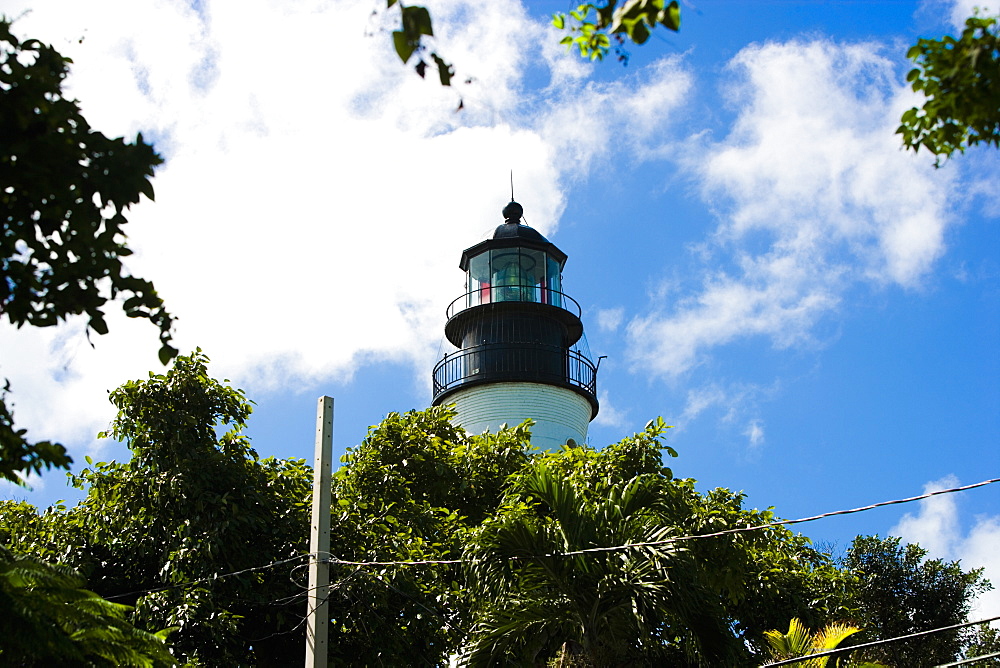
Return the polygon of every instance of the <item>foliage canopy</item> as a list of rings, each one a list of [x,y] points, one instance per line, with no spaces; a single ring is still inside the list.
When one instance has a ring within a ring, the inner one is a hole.
[[[771,512],[742,509],[743,496],[722,489],[699,495],[691,479],[677,479],[661,460],[662,453],[677,455],[660,440],[667,426],[659,419],[642,432],[600,450],[582,445],[545,453],[530,449],[528,425],[472,436],[451,424],[452,409],[437,407],[389,416],[344,457],[345,465],[335,477],[332,540],[336,558],[343,561],[449,561],[472,558],[483,567],[466,570],[457,564],[334,566],[330,660],[376,664],[398,662],[403,655],[416,665],[432,665],[460,651],[472,664],[499,650],[512,662],[557,658],[565,647],[587,646],[591,659],[619,652],[636,660],[677,659],[680,665],[697,665],[707,657],[729,656],[739,663],[757,654],[763,643],[763,631],[788,620],[787,611],[822,623],[837,609],[853,579],[808,545],[808,540],[779,527],[719,541],[697,541],[684,549],[664,549],[652,564],[645,559],[653,550],[637,550],[595,561],[594,556],[505,562],[505,557],[552,554],[553,549],[615,544],[628,538],[714,532],[721,528],[763,523],[774,517]],[[571,619],[581,620],[588,601],[603,611],[590,628],[587,644]],[[532,612],[561,610],[541,631]],[[631,633],[652,627],[657,633],[643,644]],[[637,617],[625,602],[630,600],[645,612]],[[613,631],[622,640],[609,643],[606,636]]]
[[[4,611],[0,618],[0,661],[5,665],[34,666],[139,666],[145,668],[161,668],[176,665],[165,643],[168,631],[151,634],[136,628],[124,619],[130,607],[110,602],[83,588],[84,579],[74,570],[66,566],[48,564],[34,557],[14,554],[0,545],[0,608]]]
[[[124,235],[125,211],[143,196],[154,198],[150,177],[162,160],[139,134],[133,142],[110,138],[90,128],[76,101],[64,97],[61,89],[71,61],[51,47],[35,39],[20,40],[11,33],[11,22],[0,17],[0,206],[3,228],[0,237],[0,317],[15,326],[51,327],[73,315],[86,315],[88,332],[106,334],[105,308],[109,301],[121,298],[126,316],[149,319],[159,330],[161,362],[166,363],[178,352],[170,345],[172,319],[150,281],[130,275],[122,260],[131,254]],[[52,467],[68,468],[71,460],[62,446],[49,442],[29,443],[24,429],[16,429],[7,400],[8,384],[0,395],[0,477],[21,484],[20,472],[36,472]]]
[[[949,35],[939,39],[921,39],[906,54],[917,66],[906,76],[914,91],[922,92],[927,98],[921,108],[911,108],[903,114],[897,133],[901,135],[905,147],[918,151],[922,146],[940,159],[980,143],[1000,147],[1000,22],[1000,16],[984,17],[976,15],[967,19],[965,28],[958,39]]]
[[[772,654],[765,633],[800,619],[802,628],[835,628],[839,621],[866,628],[865,640],[965,620],[971,597],[988,587],[978,572],[924,559],[921,549],[875,538],[858,538],[841,565],[811,546],[808,539],[781,526],[671,543],[659,541],[771,523],[773,511],[744,508],[745,496],[722,488],[699,493],[692,478],[677,478],[661,457],[678,455],[662,441],[668,426],[652,420],[643,431],[601,449],[575,445],[544,453],[530,446],[530,423],[473,436],[453,424],[452,408],[390,414],[347,454],[333,481],[330,658],[332,665],[438,665],[457,655],[468,665],[532,665],[555,661],[567,665],[752,666]],[[242,431],[253,407],[241,391],[209,376],[207,356],[199,351],[176,359],[170,371],[123,384],[110,397],[119,412],[106,434],[127,443],[133,457],[126,463],[95,463],[71,479],[88,494],[75,508],[56,506],[38,514],[28,503],[0,502],[0,539],[19,563],[59,563],[52,572],[80,572],[96,594],[114,600],[97,626],[117,628],[127,620],[146,641],[150,629],[176,628],[168,642],[177,660],[192,665],[289,665],[302,659],[304,598],[301,568],[305,563],[311,473],[301,460],[259,459]],[[915,656],[955,656],[967,637],[947,633],[931,644],[910,646]],[[988,647],[996,640],[982,633],[971,641]]]
[[[859,574],[863,585],[853,593],[854,621],[865,630],[856,636],[857,642],[896,637],[966,622],[974,597],[993,588],[983,576],[983,569],[963,570],[960,563],[927,558],[927,550],[913,544],[902,544],[899,537],[858,536],[852,543],[842,563],[843,567]],[[978,634],[970,628],[934,634],[886,646],[865,650],[865,656],[892,665],[935,665],[955,661],[962,647],[968,645]]]
[[[622,48],[626,41],[642,46],[649,38],[652,30],[661,25],[676,33],[680,28],[680,8],[677,1],[651,0],[608,0],[602,4],[584,3],[568,14],[558,13],[553,16],[552,24],[557,30],[570,32],[559,41],[570,49],[575,46],[582,57],[592,60],[603,60],[611,48],[613,39],[617,44],[616,50],[619,62],[627,62],[628,56]]]
[[[199,351],[177,358],[168,372],[124,384],[110,395],[119,412],[106,435],[124,441],[133,453],[130,461],[94,463],[73,478],[75,486],[87,489],[87,496],[74,508],[53,507],[40,515],[6,506],[3,525],[12,549],[69,565],[87,576],[90,587],[104,597],[115,597],[135,607],[131,620],[141,628],[177,628],[170,641],[177,659],[196,665],[283,665],[290,652],[301,655],[299,589],[289,580],[288,570],[306,550],[311,472],[301,460],[259,459],[242,430],[253,408],[242,392],[208,376],[207,357]],[[293,561],[282,570],[259,568],[284,559]]]

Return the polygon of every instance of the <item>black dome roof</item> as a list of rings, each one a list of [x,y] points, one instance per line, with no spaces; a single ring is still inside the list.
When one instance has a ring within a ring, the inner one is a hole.
[[[496,227],[492,239],[496,240],[505,239],[519,239],[541,244],[546,244],[550,243],[543,235],[534,229],[524,224],[506,222]]]
[[[492,236],[464,251],[460,263],[460,268],[465,272],[468,268],[468,263],[470,258],[492,248],[523,247],[532,248],[546,252],[556,260],[562,266],[566,260],[566,255],[540,233],[534,229],[519,222],[523,214],[523,208],[516,202],[512,201],[502,210],[506,221],[495,228]]]

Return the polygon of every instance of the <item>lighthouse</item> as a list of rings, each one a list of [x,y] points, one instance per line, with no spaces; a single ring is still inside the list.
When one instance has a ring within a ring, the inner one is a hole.
[[[451,302],[446,311],[445,337],[457,349],[445,355],[433,368],[433,405],[454,404],[457,412],[456,423],[472,433],[497,430],[504,424],[515,425],[532,418],[532,444],[544,450],[586,441],[589,423],[599,411],[596,387],[597,369],[586,346],[579,304],[562,291],[562,271],[568,257],[536,230],[522,223],[523,207],[512,200],[502,211],[504,219],[489,238],[463,251],[459,267],[466,274],[465,293]]]

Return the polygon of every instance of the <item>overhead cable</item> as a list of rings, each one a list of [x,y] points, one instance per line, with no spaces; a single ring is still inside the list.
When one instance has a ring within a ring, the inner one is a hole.
[[[662,540],[628,544],[623,546],[603,547],[588,548],[569,552],[561,553],[564,557],[593,552],[613,551],[638,547],[647,547],[663,545],[682,541],[722,536],[759,530],[774,527],[814,521],[835,516],[857,513],[891,505],[906,503],[924,499],[939,495],[967,490],[999,482],[1000,478],[995,478],[964,486],[934,491],[911,497],[881,502],[857,508],[834,511],[808,517],[788,520],[779,520],[765,524],[733,528],[711,533],[672,537]]]
[[[991,618],[958,624],[875,641],[821,652],[813,653],[803,656],[770,663],[762,664],[760,668],[771,668],[793,664],[811,660],[815,658],[825,657],[905,640],[976,625],[988,623],[993,621],[1000,620],[1000,615]],[[960,664],[947,664],[949,666]]]
[[[538,557],[575,556],[589,553],[618,551],[643,547],[652,547],[690,540],[709,538],[813,521],[830,517],[861,512],[891,505],[913,502],[939,495],[963,491],[999,482],[1000,477],[973,484],[929,492],[921,495],[881,502],[857,508],[829,512],[804,518],[776,521],[764,524],[733,528],[711,533],[676,536],[657,541],[639,542],[614,546],[587,548],[580,550],[523,557],[509,557],[510,560],[523,560]],[[303,559],[322,555],[305,554],[242,570],[214,575],[196,580],[153,588],[128,592],[105,597],[109,600],[185,587],[221,579],[254,571],[264,570]],[[433,565],[453,565],[474,561],[469,559],[436,559],[414,560],[360,561],[342,560],[329,553],[322,553],[332,564],[362,567],[369,566],[410,566]]]
[[[862,512],[891,505],[913,502],[939,495],[963,491],[999,482],[1000,478],[994,478],[970,485],[934,491],[911,497],[880,502],[857,508],[834,511],[802,518],[787,520],[778,520],[764,524],[733,528],[711,533],[676,536],[660,540],[630,543],[621,545],[587,548],[571,551],[524,557],[509,557],[510,560],[522,560],[540,557],[574,556],[592,553],[618,551],[646,547],[655,547],[690,540],[710,538],[755,531],[780,526],[809,522],[831,517]],[[346,561],[337,559],[331,555],[331,562],[335,564],[359,566],[434,565],[448,565],[474,561],[467,559],[457,559],[394,561]]]
[[[237,571],[218,574],[190,581],[168,585],[143,590],[139,590],[103,597],[107,600],[129,597],[135,595],[141,595],[179,588],[187,587],[207,582],[212,582],[233,576],[251,572],[269,569],[288,563],[312,556],[308,554],[303,554],[290,558],[272,562],[268,564],[248,568]]]
[[[980,661],[984,659],[1000,657],[1000,652],[995,652],[989,654],[971,657],[950,663],[937,666],[934,668],[952,668],[956,666],[966,665]]]

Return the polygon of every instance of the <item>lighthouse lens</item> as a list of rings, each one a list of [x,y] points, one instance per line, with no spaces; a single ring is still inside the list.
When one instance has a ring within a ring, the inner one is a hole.
[[[496,302],[531,302],[562,306],[560,262],[541,250],[519,247],[510,247],[488,250],[468,259],[466,308]]]
[[[543,302],[543,290],[545,286],[545,275],[546,261],[545,254],[538,250],[523,248],[493,250],[493,267],[494,284],[499,288],[496,301]]]

